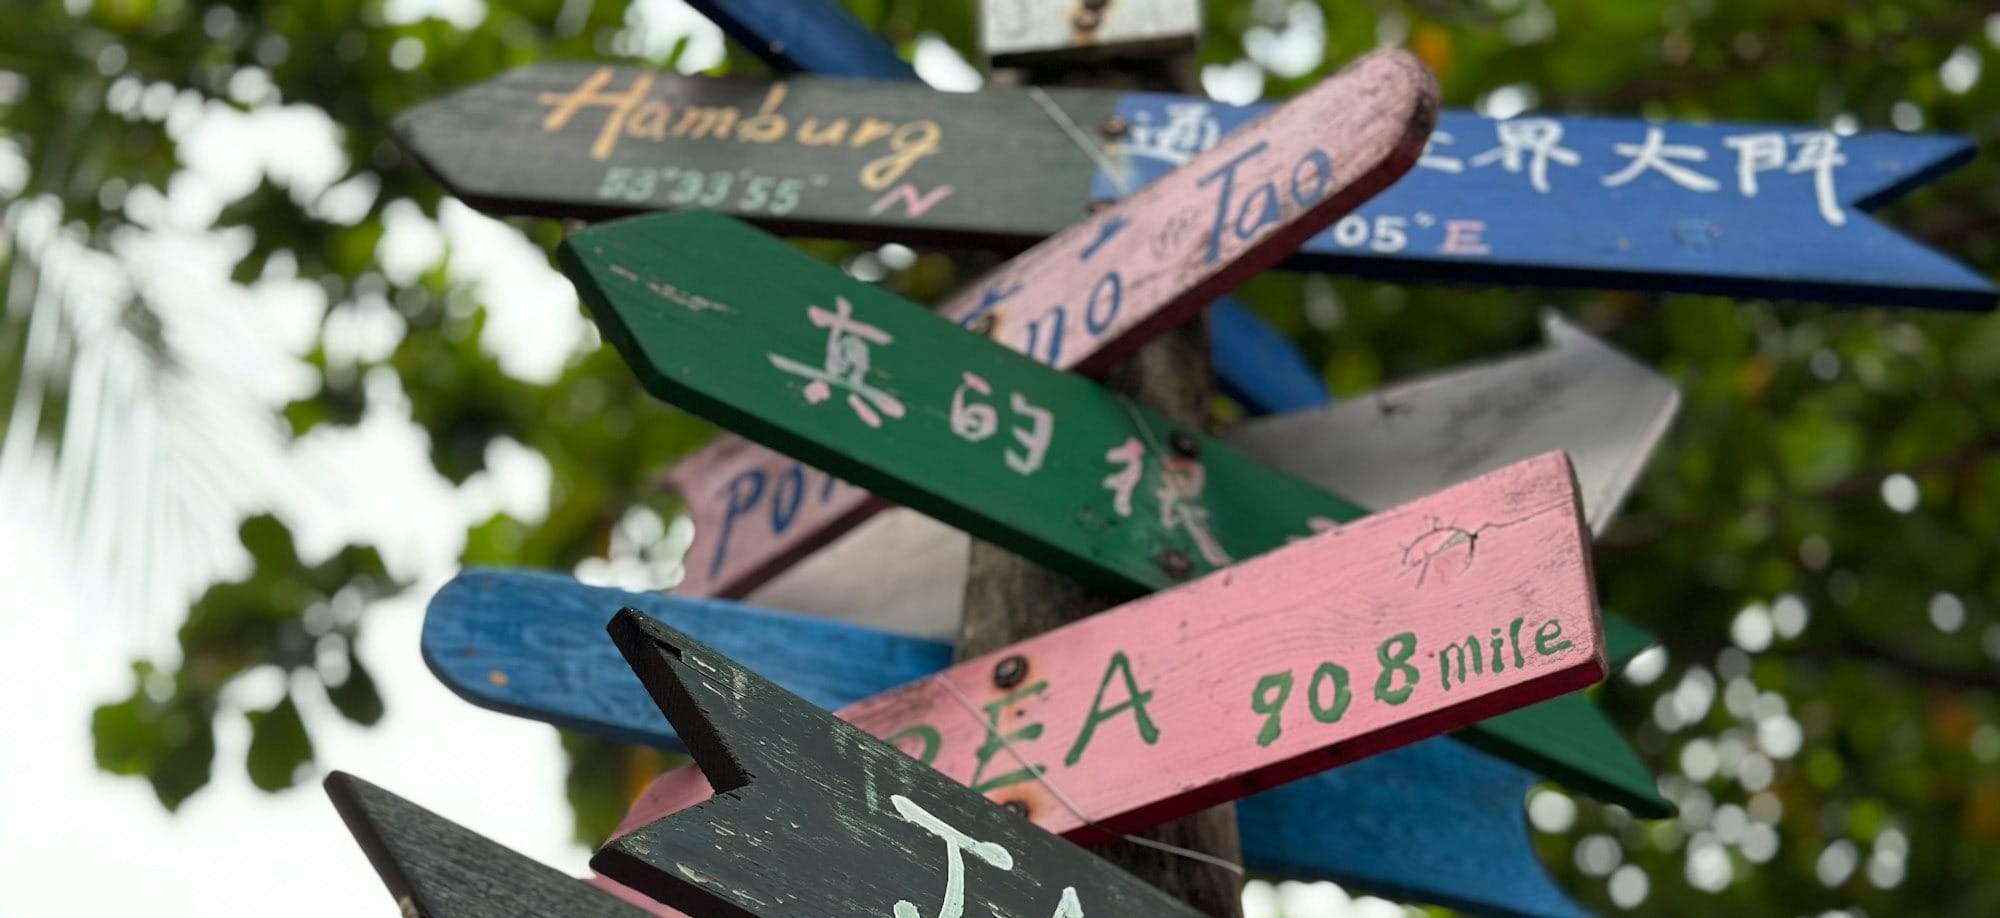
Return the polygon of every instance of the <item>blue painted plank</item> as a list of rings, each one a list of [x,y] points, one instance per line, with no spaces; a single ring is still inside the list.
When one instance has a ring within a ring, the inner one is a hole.
[[[838,708],[947,667],[952,653],[946,644],[728,603],[584,586],[561,574],[469,569],[450,582],[431,601],[422,632],[422,655],[443,683],[474,704],[625,742],[678,750],[681,746],[611,642],[603,638],[602,620],[629,605],[682,629],[823,708]],[[1288,877],[1335,880],[1363,890],[1440,903],[1487,915],[1571,916],[1582,914],[1549,879],[1533,856],[1521,803],[1534,776],[1446,737],[1406,747],[1244,800],[1238,809],[1248,867]]]
[[[1446,738],[1418,743],[1265,792],[1238,803],[1238,823],[1249,866],[1278,876],[1333,879],[1347,887],[1395,899],[1442,905],[1481,916],[1582,916],[1588,914],[1555,886],[1536,858],[1522,802],[1537,780],[1536,775]]]
[[[1652,124],[1633,118],[1524,116],[1503,121],[1451,109],[1444,111],[1424,161],[1402,181],[1302,248],[1290,266],[1388,279],[1669,291],[1827,302],[1991,309],[2000,291],[1986,277],[1880,224],[1865,214],[1963,164],[1974,156],[1974,144],[1961,137],[1873,132],[1845,136],[1802,126]],[[895,58],[871,58],[864,27],[832,0],[799,3],[707,1],[694,4],[729,30],[763,36],[744,43],[778,68],[828,75],[872,76]],[[1095,176],[1093,197],[1120,197],[1180,164],[1273,105],[1230,106],[1180,95],[1136,93],[1119,105],[1130,132],[1110,147],[1122,174]],[[762,19],[748,14],[767,6],[798,7],[791,15]]]
[[[779,72],[800,72],[865,79],[916,79],[916,73],[885,39],[850,14],[838,0],[689,0],[689,4]]]
[[[1253,416],[1297,411],[1328,405],[1333,399],[1319,373],[1308,363],[1291,339],[1262,321],[1249,307],[1231,298],[1223,298],[1209,308],[1211,350],[1219,387]]]
[[[952,662],[952,646],[811,617],[717,601],[585,586],[563,575],[474,569],[457,576],[434,596],[421,633],[422,655],[435,675],[462,697],[476,705],[628,743],[679,749],[648,695],[603,632],[602,624],[622,607],[631,606],[704,640],[723,654],[746,661],[767,677],[823,708],[834,709],[945,668]]]
[[[1449,109],[1443,114],[1422,161],[1407,177],[1301,248],[1292,265],[1382,278],[1657,290],[1848,303],[1886,303],[1943,308],[1991,309],[2000,290],[1969,268],[1900,235],[1865,214],[1973,158],[1974,145],[1963,137],[1872,132],[1846,136],[1799,126],[1654,124],[1631,118],[1525,116],[1502,121]],[[1273,106],[1229,106],[1176,95],[1137,93],[1124,97],[1118,110],[1131,128],[1112,149],[1120,174],[1097,173],[1093,196],[1114,197],[1145,185]]]

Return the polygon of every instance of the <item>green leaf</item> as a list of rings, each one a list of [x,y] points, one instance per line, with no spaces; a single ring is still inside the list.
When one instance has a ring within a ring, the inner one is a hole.
[[[365,726],[371,726],[377,723],[384,714],[384,705],[371,676],[355,654],[350,650],[348,657],[349,674],[346,680],[336,686],[330,685],[327,689],[330,701],[341,714],[350,720]]]
[[[313,758],[313,747],[295,703],[289,694],[269,711],[245,713],[252,727],[252,736],[246,757],[246,768],[253,784],[260,789],[273,792],[291,787],[296,783],[299,770]]]

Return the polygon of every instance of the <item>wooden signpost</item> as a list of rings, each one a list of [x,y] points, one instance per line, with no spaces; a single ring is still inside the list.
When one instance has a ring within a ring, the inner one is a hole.
[[[564,875],[352,775],[334,771],[323,784],[343,820],[396,901],[401,915],[411,918],[640,918],[648,912],[619,901],[618,896]]]
[[[1172,424],[1093,385],[1007,350],[726,217],[675,213],[585,229],[565,242],[558,256],[604,331],[653,394],[881,492],[886,496],[1117,597],[1156,591],[1361,515],[1359,509],[1304,482],[1270,471],[1222,444]],[[1567,757],[1562,732],[1522,731],[1481,723],[1468,734],[1522,762],[1582,769],[1563,778],[1581,786],[1654,797],[1649,777],[1605,772]],[[1445,519],[1443,536],[1477,543],[1476,526]],[[799,370],[815,351],[829,355],[829,369]]]
[[[442,683],[473,704],[624,742],[684,751],[682,741],[659,716],[600,627],[604,609],[630,606],[724,652],[747,668],[829,710],[843,708],[949,667],[951,646],[841,623],[801,623],[795,616],[727,603],[586,586],[565,575],[472,569],[457,576],[432,598],[423,624],[422,653]],[[1289,878],[1336,880],[1351,889],[1450,906],[1476,914],[1570,918],[1581,913],[1543,872],[1531,844],[1521,804],[1536,775],[1440,736],[1252,795],[1237,804],[1245,867]],[[1584,714],[1562,726],[1572,745],[1591,747],[1602,760],[1645,772],[1611,726],[1575,693],[1543,704],[1581,704]],[[1651,640],[1606,629],[1607,659],[1615,671]]]
[[[1088,60],[1124,56],[1154,56],[1194,50],[1200,38],[1203,11],[1200,0],[978,0],[980,44],[994,66],[1032,66],[1058,61]]]
[[[700,740],[690,743],[706,802],[639,827],[611,841],[592,859],[592,869],[696,918],[819,918],[830,915],[921,914],[1077,918],[1087,915],[1197,916],[1163,893],[982,798],[690,638],[631,609],[610,624],[613,638],[660,708],[679,731]]]
[[[396,122],[403,143],[456,195],[483,209],[504,213],[595,218],[662,209],[715,209],[787,234],[1021,249],[1071,225],[1082,202],[1132,193],[1271,111],[1270,105],[1229,106],[1197,97],[1061,88],[939,93],[910,82],[794,77],[778,82],[706,79],[620,66],[539,64],[420,107]],[[1589,287],[1883,305],[1991,309],[1997,294],[1990,280],[1870,219],[1866,214],[1971,159],[1974,147],[1963,137],[1876,132],[1845,135],[1800,126],[1651,124],[1639,119],[1525,116],[1503,121],[1447,110],[1410,177],[1298,247],[1286,267],[1404,280]]]

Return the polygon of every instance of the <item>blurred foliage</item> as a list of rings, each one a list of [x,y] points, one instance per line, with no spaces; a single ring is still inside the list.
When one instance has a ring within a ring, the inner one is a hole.
[[[1604,605],[1659,632],[1669,656],[1653,678],[1613,680],[1600,697],[1658,766],[1683,815],[1653,824],[1586,802],[1537,808],[1548,862],[1588,904],[1610,911],[1800,914],[1847,906],[1878,914],[1994,915],[1999,910],[2000,770],[2000,318],[1527,288],[1485,290],[1264,275],[1244,296],[1296,339],[1343,397],[1398,377],[1536,344],[1535,308],[1550,301],[1679,382],[1687,398],[1679,424],[1596,557]],[[0,133],[28,162],[23,198],[48,195],[87,243],[109,249],[135,188],[168,189],[179,166],[171,119],[110,111],[117,82],[247,109],[282,102],[320,107],[338,124],[351,175],[378,187],[359,219],[338,222],[270,181],[223,209],[217,224],[251,231],[237,278],[259,278],[280,261],[327,292],[328,326],[372,292],[391,300],[405,330],[389,354],[354,367],[313,352],[319,387],[281,413],[293,434],[355,423],[370,403],[373,370],[398,379],[440,475],[461,482],[481,470],[494,438],[507,437],[545,456],[554,473],[546,519],[490,518],[470,532],[465,562],[570,568],[608,552],[617,525],[638,507],[672,515],[651,476],[709,435],[708,427],[648,401],[607,348],[579,355],[548,385],[511,378],[481,344],[487,328],[477,297],[439,265],[404,284],[385,279],[384,211],[407,200],[436,215],[441,193],[389,140],[388,118],[418,103],[541,58],[627,57],[671,67],[689,46],[629,41],[637,6],[611,0],[486,2],[482,15],[411,19],[401,0],[20,0],[0,37]],[[1438,72],[1448,104],[1472,106],[1504,86],[1549,111],[1935,129],[2000,144],[2000,20],[1964,0],[1359,0],[1313,4],[1209,1],[1204,64],[1242,68],[1278,30],[1324,24],[1325,61],[1303,74],[1258,67],[1266,96],[1286,97],[1379,41],[1408,45]],[[268,666],[285,674],[281,696],[247,715],[252,737],[243,767],[260,788],[289,787],[312,762],[312,726],[293,694],[317,684],[345,718],[372,723],[384,709],[352,648],[369,600],[399,589],[367,547],[307,566],[274,518],[243,524],[252,573],[214,586],[190,607],[177,662],[136,662],[133,694],[98,709],[93,725],[101,768],[146,778],[170,808],[207,783],[230,684]],[[2000,270],[2000,168],[1985,158],[1886,210],[1884,217],[1990,275]],[[598,841],[663,756],[567,736],[580,838]],[[907,51],[926,32],[971,51],[970,3],[858,0],[849,5]],[[29,328],[17,301],[23,262],[0,244],[6,317],[0,325],[0,396],[15,400]],[[887,282],[932,298],[965,272],[940,253]],[[56,438],[67,393],[52,391],[37,428],[0,434]],[[524,220],[516,225],[547,250],[561,226]],[[717,70],[763,70],[734,47]],[[121,303],[122,321],[144,325],[147,302]],[[824,258],[853,257],[855,246],[814,244]]]

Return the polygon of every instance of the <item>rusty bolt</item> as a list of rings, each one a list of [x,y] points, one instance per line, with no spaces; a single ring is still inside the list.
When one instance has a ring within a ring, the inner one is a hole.
[[[1100,133],[1109,138],[1122,137],[1129,131],[1129,123],[1121,117],[1114,115],[1105,119],[1099,126]]]
[[[1001,689],[1011,688],[1023,681],[1028,671],[1028,664],[1024,657],[1017,655],[1010,655],[997,663],[993,673],[994,684]]]
[[[994,312],[987,312],[973,319],[966,327],[976,334],[986,337],[990,337],[997,324],[998,314]]]
[[[1175,580],[1184,580],[1193,574],[1193,564],[1186,554],[1176,549],[1169,548],[1163,550],[1156,555],[1155,560],[1158,566],[1170,577]]]
[[[1013,800],[1004,801],[1001,805],[1006,809],[1018,816],[1026,819],[1029,815],[1029,806],[1022,800],[1015,799]]]
[[[1188,431],[1180,430],[1174,430],[1169,437],[1169,445],[1176,454],[1184,458],[1197,458],[1200,453],[1200,443],[1197,437]]]

